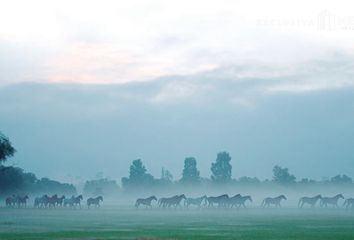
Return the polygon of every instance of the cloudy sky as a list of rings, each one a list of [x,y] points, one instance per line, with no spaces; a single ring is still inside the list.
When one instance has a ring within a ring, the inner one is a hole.
[[[296,1],[292,3],[280,1],[91,1],[13,1],[1,2],[0,16],[0,130],[10,137],[18,149],[18,154],[11,162],[43,176],[48,176],[58,179],[90,178],[100,171],[112,178],[118,179],[126,174],[131,159],[142,158],[151,173],[158,175],[162,167],[169,168],[178,179],[185,156],[196,156],[203,176],[209,176],[210,165],[218,151],[228,150],[233,157],[234,177],[249,175],[264,178],[270,177],[272,165],[277,164],[290,167],[298,177],[324,178],[339,173],[345,173],[354,176],[354,138],[354,88],[354,12],[350,1]]]

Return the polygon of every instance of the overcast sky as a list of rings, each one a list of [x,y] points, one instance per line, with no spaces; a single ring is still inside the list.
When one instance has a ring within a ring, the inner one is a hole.
[[[13,162],[40,175],[69,180],[69,176],[90,178],[100,171],[110,177],[118,179],[126,174],[131,160],[141,157],[151,172],[158,176],[162,166],[170,169],[178,179],[185,157],[193,155],[200,159],[199,166],[203,176],[209,176],[210,163],[215,159],[217,151],[228,150],[234,158],[234,176],[252,175],[263,178],[270,177],[272,165],[278,164],[290,167],[300,177],[320,178],[344,172],[354,177],[353,159],[354,83],[354,5],[349,1],[235,1],[14,1],[1,2],[0,16],[0,129],[12,139],[19,151]]]

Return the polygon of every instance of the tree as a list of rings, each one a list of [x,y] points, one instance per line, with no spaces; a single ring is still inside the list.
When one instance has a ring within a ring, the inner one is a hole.
[[[273,181],[280,184],[290,184],[295,183],[296,179],[296,178],[294,175],[290,174],[288,168],[283,168],[277,165],[273,167]]]
[[[161,173],[161,177],[160,179],[167,182],[172,182],[173,178],[173,176],[170,172],[170,171],[164,168],[162,168]]]
[[[140,186],[141,187],[152,184],[154,180],[153,176],[150,174],[146,173],[147,171],[141,160],[142,159],[137,159],[133,161],[131,167],[130,165],[129,178],[125,178],[127,177],[122,178],[122,184],[124,188],[127,188],[131,187],[135,188]]]
[[[9,139],[4,135],[0,132],[0,164],[4,162],[6,162],[7,158],[13,156],[16,151],[13,147]]]
[[[231,177],[232,165],[230,164],[231,158],[228,152],[221,152],[217,154],[217,158],[215,163],[212,163],[211,170],[212,174],[211,179],[215,182],[222,183],[227,182],[231,180]]]
[[[331,178],[330,182],[336,184],[351,184],[353,182],[352,179],[353,178],[347,177],[349,176],[342,174],[344,175],[337,175]]]
[[[195,158],[193,157],[186,157],[184,161],[184,168],[182,174],[181,182],[188,183],[196,183],[200,181],[200,173],[197,168],[197,162]]]

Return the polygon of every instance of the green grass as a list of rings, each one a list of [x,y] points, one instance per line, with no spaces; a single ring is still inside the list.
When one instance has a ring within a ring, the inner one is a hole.
[[[244,240],[271,239],[314,239],[322,240],[331,239],[335,240],[346,239],[354,239],[354,212],[347,212],[343,210],[323,209],[256,209],[228,210],[208,209],[198,210],[163,210],[159,209],[147,210],[138,210],[120,207],[104,207],[100,209],[92,210],[84,209],[80,210],[56,209],[49,210],[39,209],[0,209],[0,240],[10,239],[14,240],[31,239],[35,240],[46,239],[63,239],[67,240],[86,239],[219,239],[240,239]]]

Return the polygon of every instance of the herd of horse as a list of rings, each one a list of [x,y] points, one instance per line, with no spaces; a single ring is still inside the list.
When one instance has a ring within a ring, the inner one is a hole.
[[[135,207],[145,206],[147,208],[153,208],[152,202],[157,201],[157,207],[164,208],[181,208],[183,207],[188,208],[191,206],[211,208],[246,208],[246,202],[253,202],[252,197],[248,195],[243,196],[239,194],[232,196],[225,194],[217,196],[203,196],[195,198],[187,198],[184,194],[168,197],[164,197],[157,199],[156,196],[151,196],[147,198],[138,198],[135,203]],[[59,197],[57,194],[51,196],[45,195],[35,198],[33,207],[36,208],[57,208],[55,207],[81,208],[81,203],[83,200],[83,195],[73,196],[66,198],[64,195]],[[354,198],[347,198],[346,200],[341,193],[331,197],[324,197],[320,194],[312,197],[301,197],[298,202],[298,207],[302,209],[305,205],[314,208],[317,204],[321,207],[330,207],[330,206],[338,208],[340,199],[345,199],[343,205],[344,209],[354,209]],[[17,208],[27,207],[28,196],[11,195],[5,199],[5,205],[8,207],[19,207]],[[287,199],[285,195],[280,195],[276,197],[265,197],[261,203],[261,208],[268,208],[273,206],[277,208],[281,207],[281,202]],[[92,206],[96,207],[100,207],[100,203],[103,199],[102,195],[94,198],[89,198],[85,201],[88,208]]]
[[[184,194],[168,197],[163,197],[157,200],[156,196],[151,196],[147,198],[138,198],[135,203],[135,207],[144,206],[147,208],[153,208],[152,202],[155,201],[157,202],[157,206],[161,208],[179,208],[183,207],[187,208],[192,205],[193,205],[199,208],[203,207],[212,208],[216,207],[221,208],[239,208],[241,207],[246,208],[246,201],[252,202],[252,197],[248,195],[242,196],[241,194],[237,194],[231,197],[227,194],[216,196],[203,196],[195,198],[187,198]],[[332,197],[322,197],[322,195],[318,195],[311,197],[301,197],[298,202],[298,207],[302,209],[305,205],[309,205],[313,209],[319,201],[319,207],[327,207],[331,206],[335,207],[339,207],[338,203],[340,199],[344,199],[344,196],[342,194],[338,194]],[[272,206],[277,207],[281,207],[281,200],[287,200],[286,195],[280,195],[276,197],[265,197],[261,203],[261,208],[267,208]],[[351,208],[354,209],[354,198],[348,198],[343,202],[343,207],[347,209]],[[182,206],[182,200],[184,203]]]
[[[75,196],[71,196],[70,198],[66,198],[64,195],[59,197],[57,194],[51,196],[45,195],[35,198],[33,208],[51,208],[62,207],[77,208],[81,208],[81,202],[83,199],[83,195]],[[27,201],[29,198],[26,194],[26,196],[13,195],[5,198],[5,203],[6,207],[16,207],[20,208],[23,207],[27,207]],[[100,207],[100,203],[103,199],[102,195],[94,198],[88,198],[86,202],[88,208],[92,206],[96,207]]]

